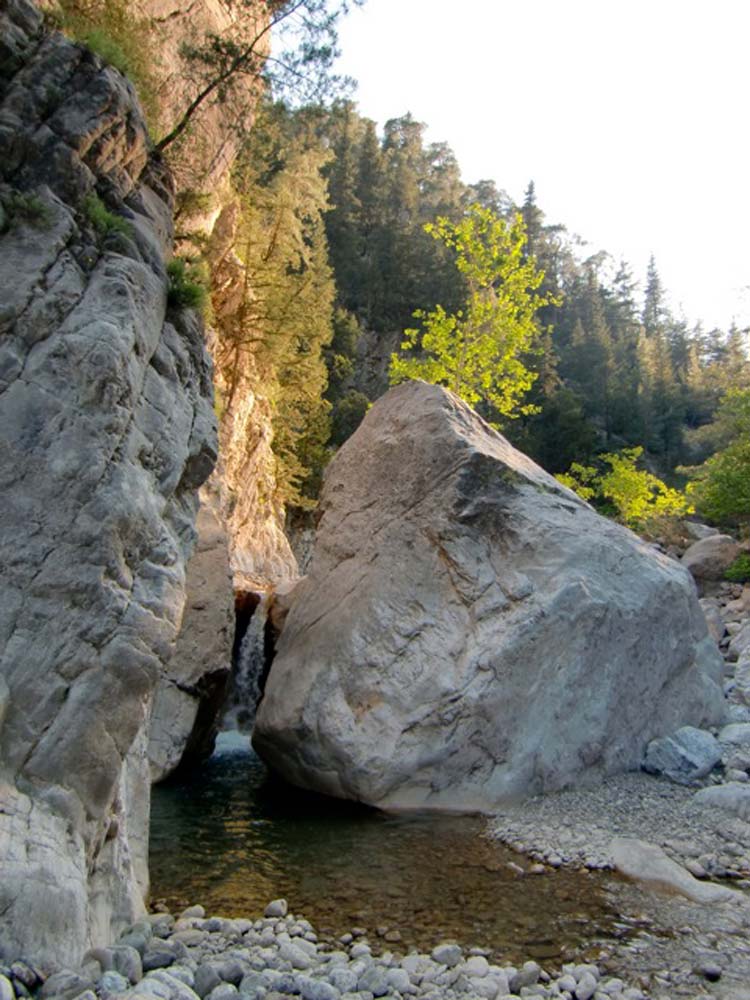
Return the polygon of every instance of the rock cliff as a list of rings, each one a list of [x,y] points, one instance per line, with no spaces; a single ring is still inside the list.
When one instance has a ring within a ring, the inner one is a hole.
[[[453,394],[425,383],[406,383],[380,399],[328,467],[322,497],[322,516],[308,575],[296,589],[258,714],[252,742],[265,759],[293,783],[329,794],[393,808],[488,809],[511,797],[557,789],[570,783],[639,767],[647,741],[685,724],[715,723],[722,717],[721,656],[707,629],[688,571],[595,511],[514,448]]]
[[[172,181],[165,167],[149,156],[145,125],[128,81],[83,48],[44,30],[38,10],[24,0],[9,0],[0,11],[0,189],[3,207],[0,246],[0,480],[2,484],[0,638],[0,701],[0,951],[7,957],[21,952],[43,963],[76,960],[88,946],[108,941],[142,909],[147,880],[146,856],[150,775],[146,747],[153,696],[171,656],[185,601],[185,566],[193,541],[198,489],[214,467],[217,445],[210,370],[199,321],[193,313],[168,309],[166,263],[172,240]]]

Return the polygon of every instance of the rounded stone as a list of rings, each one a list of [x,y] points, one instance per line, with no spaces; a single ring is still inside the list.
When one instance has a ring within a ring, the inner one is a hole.
[[[461,961],[462,955],[462,950],[458,945],[451,943],[444,943],[433,948],[431,955],[432,959],[436,962],[451,968],[455,966]]]
[[[128,979],[116,971],[107,971],[101,977],[96,985],[96,993],[104,1000],[108,998],[126,992],[130,987],[130,983]]]

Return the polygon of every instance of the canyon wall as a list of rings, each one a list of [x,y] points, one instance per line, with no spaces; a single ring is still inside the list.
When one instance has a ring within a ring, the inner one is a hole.
[[[142,910],[147,883],[149,768],[146,747],[154,692],[170,660],[185,601],[185,566],[194,541],[198,491],[216,461],[217,433],[212,404],[211,367],[196,314],[168,306],[166,261],[171,251],[173,186],[169,170],[150,154],[146,129],[133,88],[121,75],[58,33],[48,33],[36,8],[23,0],[9,0],[0,15],[0,189],[2,208],[0,244],[0,481],[2,485],[0,637],[0,948],[5,958],[21,953],[43,963],[78,961],[89,945],[105,943]]]

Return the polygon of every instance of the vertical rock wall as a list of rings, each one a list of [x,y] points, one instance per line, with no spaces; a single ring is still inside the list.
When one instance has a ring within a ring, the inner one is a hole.
[[[58,34],[45,35],[37,10],[25,0],[8,0],[0,13],[0,184],[4,207],[0,240],[0,485],[3,497],[0,539],[0,950],[5,958],[21,952],[43,963],[77,961],[88,946],[108,940],[140,911],[147,878],[146,859],[149,789],[147,729],[155,689],[172,652],[185,600],[185,564],[193,542],[198,488],[212,470],[217,451],[209,365],[196,316],[167,311],[165,261],[171,242],[171,177],[148,153],[145,128],[132,88],[120,75]]]

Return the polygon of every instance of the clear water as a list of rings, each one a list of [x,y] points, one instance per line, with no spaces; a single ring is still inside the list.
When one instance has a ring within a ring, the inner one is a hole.
[[[304,793],[273,780],[240,734],[222,734],[218,753],[191,777],[154,787],[151,836],[152,901],[162,900],[174,911],[200,901],[210,914],[258,917],[269,900],[284,896],[293,911],[312,921],[322,938],[334,938],[356,927],[364,927],[375,950],[429,950],[438,942],[450,938],[467,947],[478,946],[507,961],[534,958],[554,963],[573,955],[592,955],[603,938],[624,933],[617,912],[618,880],[612,876],[565,872],[519,878],[507,865],[520,857],[482,836],[486,822],[477,816],[393,815]]]

